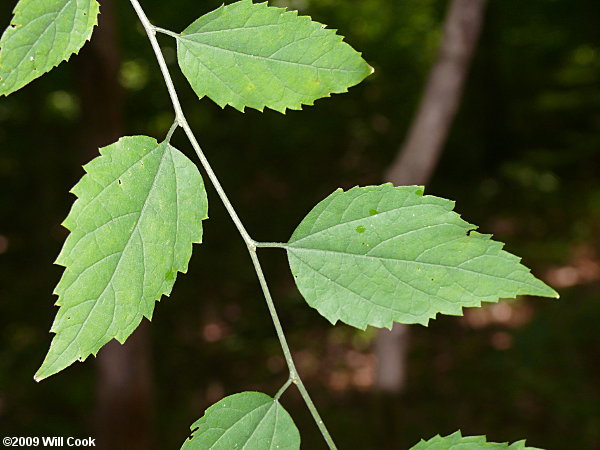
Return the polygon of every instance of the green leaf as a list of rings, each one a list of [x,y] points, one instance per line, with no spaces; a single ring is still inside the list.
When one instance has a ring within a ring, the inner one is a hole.
[[[290,109],[301,109],[302,104],[312,105],[315,100],[336,93],[346,92],[349,87],[357,84],[374,71],[355,50],[343,41],[343,37],[306,16],[298,16],[296,11],[286,12],[283,8],[268,7],[266,3],[253,4],[251,0],[243,0],[220,8],[199,18],[181,33],[177,39],[179,63],[183,72],[199,97],[208,96],[220,106],[230,105],[243,112],[246,106],[263,111],[265,106],[281,112]]]
[[[72,190],[77,199],[63,225],[71,231],[55,263],[67,267],[55,290],[60,308],[51,329],[55,334],[50,349],[35,378],[39,381],[96,352],[114,337],[122,344],[144,318],[151,319],[155,302],[171,292],[177,272],[186,272],[193,245],[202,241],[202,220],[207,219],[207,200],[202,179],[195,165],[185,156],[167,143],[158,143],[149,136],[123,137],[117,142],[100,150],[101,155],[84,167],[87,173]]]
[[[68,59],[72,54],[77,53],[90,37],[97,20],[99,5],[96,0],[20,0],[13,12],[14,16],[9,27],[5,31],[0,40],[0,95],[9,95]]]
[[[515,450],[542,450],[531,447],[525,447],[525,440],[516,442],[511,445],[507,443],[488,443],[485,436],[474,436],[462,437],[461,432],[459,431],[445,437],[438,435],[427,441],[422,440],[409,450],[483,450],[487,449],[492,450],[510,449]]]
[[[308,303],[334,324],[339,320],[361,329],[369,325],[377,327],[391,327],[394,322],[427,324],[437,313],[461,315],[463,307],[481,306],[481,302],[496,302],[500,297],[508,298],[526,294],[558,298],[555,291],[531,275],[529,269],[519,264],[519,258],[502,250],[503,243],[492,241],[490,236],[471,231],[477,227],[464,221],[453,210],[454,202],[432,196],[423,196],[423,188],[414,186],[393,187],[390,183],[381,186],[355,187],[346,192],[339,189],[317,205],[298,226],[286,247],[290,266],[299,289]]]
[[[192,426],[192,435],[183,443],[182,450],[204,449],[221,450],[232,450],[236,449],[259,450],[272,449],[291,450],[300,448],[300,435],[291,417],[278,401],[265,394],[257,392],[243,392],[226,397],[207,409],[204,416],[195,422]]]

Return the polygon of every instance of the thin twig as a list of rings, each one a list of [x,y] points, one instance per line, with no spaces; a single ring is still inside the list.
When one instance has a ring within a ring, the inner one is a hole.
[[[337,449],[328,431],[302,381],[295,366],[292,356],[281,325],[271,296],[270,291],[257,255],[255,250],[251,250],[250,255],[258,277],[275,329],[290,372],[290,378],[297,386],[307,406],[330,449]]]
[[[138,0],[130,0],[147,34],[153,49],[168,90],[176,115],[176,119],[185,132],[199,158],[218,194],[240,234],[248,246],[253,246],[254,242],[250,237],[229,200],[197,141],[192,132],[183,112],[171,77],[165,60],[157,40],[155,27],[149,21]]]
[[[185,117],[165,60],[156,37],[156,31],[177,37],[176,33],[156,27],[150,23],[138,0],[130,0],[148,36],[156,57],[173,105],[176,116],[176,123],[183,128],[200,161],[246,245],[255,269],[283,352],[291,376],[285,386],[286,390],[290,383],[296,384],[298,389],[330,449],[335,450],[336,447],[330,435],[300,377],[296,368],[280,322],[263,272],[256,251],[257,246],[266,247],[285,247],[286,244],[278,243],[257,243],[250,237],[229,200],[196,139]],[[173,126],[168,135],[169,138],[177,126]],[[282,394],[285,388],[275,396]]]

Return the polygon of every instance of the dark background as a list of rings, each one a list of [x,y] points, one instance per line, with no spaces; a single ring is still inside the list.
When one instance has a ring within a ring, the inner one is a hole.
[[[305,303],[294,287],[283,250],[261,250],[261,257],[299,369],[340,449],[406,448],[437,433],[485,434],[496,442],[527,438],[530,445],[551,449],[600,449],[600,110],[599,3],[595,0],[505,0],[490,2],[460,108],[436,170],[425,192],[456,200],[457,211],[518,254],[533,273],[560,291],[561,300],[525,298],[467,311],[464,317],[440,317],[427,327],[411,326],[406,387],[403,394],[387,398],[374,392],[374,328],[363,332],[344,325],[333,327]],[[92,357],[37,385],[32,379],[50,344],[49,329],[56,311],[52,291],[63,270],[52,264],[67,234],[60,225],[75,198],[68,191],[84,173],[80,166],[98,154],[96,148],[117,140],[100,132],[105,124],[127,135],[144,134],[162,139],[173,120],[171,105],[150,46],[128,2],[113,2],[118,45],[103,49],[118,71],[119,87],[104,86],[90,45],[70,61],[0,102],[0,436],[96,436],[98,431],[98,362]],[[380,183],[410,125],[438,47],[447,2],[439,0],[299,0],[274,4],[291,6],[340,31],[377,71],[347,94],[317,101],[315,106],[287,113],[223,110],[206,98],[199,102],[175,64],[174,40],[160,35],[188,120],[253,239],[285,242],[304,215],[335,188]],[[286,378],[286,368],[247,253],[213,189],[208,187],[210,219],[205,222],[204,244],[195,247],[188,274],[179,276],[172,295],[157,303],[149,334],[151,398],[139,399],[151,413],[152,429],[140,428],[151,448],[178,448],[187,435],[189,425],[220,397],[244,390],[260,390],[273,395]],[[220,5],[220,1],[144,0],[143,5],[154,24],[179,31],[197,17]],[[299,395],[291,389],[282,400],[301,430],[304,449],[325,447]],[[0,29],[8,25],[14,1],[1,0]],[[171,142],[196,161],[181,130]]]

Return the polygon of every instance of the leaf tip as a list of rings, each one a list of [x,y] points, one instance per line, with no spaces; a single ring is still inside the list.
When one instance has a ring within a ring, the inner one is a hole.
[[[49,372],[46,368],[45,370],[46,365],[46,361],[45,360],[35,374],[33,378],[36,383],[38,383],[47,378],[55,373],[56,372]]]

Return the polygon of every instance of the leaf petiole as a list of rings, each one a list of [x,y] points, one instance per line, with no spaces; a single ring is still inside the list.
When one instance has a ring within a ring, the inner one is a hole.
[[[180,126],[178,121],[176,118],[173,123],[167,133],[165,140],[165,142],[170,143],[172,136],[178,127]]]
[[[180,34],[177,33],[170,30],[159,27],[152,25],[151,29],[162,34],[163,34],[176,38],[180,37]]]
[[[129,0],[133,7],[145,30],[153,49],[170,96],[176,116],[175,123],[183,128],[202,165],[247,247],[261,285],[269,311],[289,369],[291,382],[296,384],[322,435],[328,446],[332,450],[337,448],[298,374],[272,299],[256,251],[260,244],[254,241],[249,235],[238,216],[196,139],[184,114],[163,54],[155,35],[157,31],[161,32],[169,30],[159,29],[150,23],[138,0]],[[271,243],[265,246],[282,247],[286,244]],[[176,125],[172,127],[174,132]]]
[[[254,246],[257,248],[284,248],[284,249],[288,247],[288,243],[272,242],[254,242]]]
[[[292,377],[290,376],[288,379],[280,389],[279,389],[274,398],[275,400],[279,400],[279,399],[282,395],[289,387],[293,382],[294,381]]]

